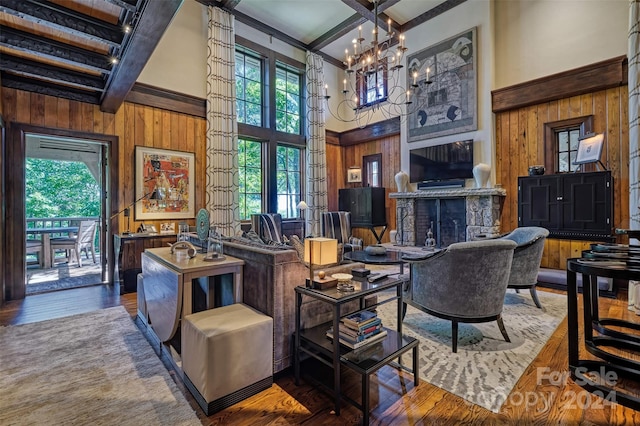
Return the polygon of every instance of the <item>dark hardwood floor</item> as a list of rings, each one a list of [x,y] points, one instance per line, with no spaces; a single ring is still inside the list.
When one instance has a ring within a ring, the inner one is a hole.
[[[558,380],[559,384],[554,386],[547,381],[538,384],[538,367],[547,368],[553,372],[567,373],[567,323],[565,319],[520,379],[500,413],[496,414],[467,402],[423,381],[416,388],[410,375],[388,367],[381,369],[372,380],[370,424],[375,425],[457,425],[462,424],[485,425],[578,425],[640,425],[640,413],[615,403],[604,402],[583,390],[570,379]],[[355,425],[361,422],[361,412],[347,404],[343,404],[340,417],[332,414],[332,399],[304,382],[299,386],[295,386],[292,373],[278,375],[272,388],[207,418],[182,383],[178,374],[172,370],[172,375],[204,425],[299,425]],[[5,303],[0,310],[0,325],[4,326],[45,320],[120,305],[124,306],[133,318],[136,314],[136,293],[120,296],[108,286],[96,286],[29,296],[24,300]],[[626,301],[601,298],[601,316],[640,321],[639,317],[627,310]],[[356,398],[359,393],[359,377],[346,374],[343,388]],[[640,389],[634,384],[625,384],[635,387],[640,396]],[[640,359],[637,353],[633,358]]]

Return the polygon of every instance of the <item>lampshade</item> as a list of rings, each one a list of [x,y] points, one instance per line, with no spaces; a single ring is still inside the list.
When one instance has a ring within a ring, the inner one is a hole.
[[[317,265],[317,266],[333,264],[337,262],[337,240],[323,237],[317,237],[315,238],[306,238],[304,241],[304,260],[312,265]]]
[[[308,207],[307,203],[303,200],[302,200],[296,205],[297,209],[302,210],[306,210]]]

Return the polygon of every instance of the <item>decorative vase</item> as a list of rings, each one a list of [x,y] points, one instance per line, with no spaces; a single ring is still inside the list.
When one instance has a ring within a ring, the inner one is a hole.
[[[402,171],[399,171],[395,176],[395,180],[397,187],[397,191],[400,192],[409,192],[409,177],[406,172]]]
[[[482,188],[486,186],[489,180],[491,168],[488,164],[480,163],[473,167],[472,171],[476,184],[476,188]]]
[[[371,245],[364,248],[365,253],[371,255],[375,256],[384,255],[386,254],[386,249],[384,246],[375,244],[377,245]]]

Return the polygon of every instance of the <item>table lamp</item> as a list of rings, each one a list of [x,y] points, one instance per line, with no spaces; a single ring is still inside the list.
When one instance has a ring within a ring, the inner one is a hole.
[[[336,239],[320,237],[314,238],[306,238],[304,241],[304,260],[309,263],[310,276],[305,285],[310,288],[318,288],[322,289],[331,287],[337,284],[336,279],[326,277],[323,271],[319,271],[318,276],[314,276],[314,266],[322,266],[332,264],[337,262],[337,251],[338,243]]]

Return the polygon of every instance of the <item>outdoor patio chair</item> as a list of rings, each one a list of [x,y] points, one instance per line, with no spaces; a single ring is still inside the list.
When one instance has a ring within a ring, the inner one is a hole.
[[[40,268],[42,268],[44,263],[43,254],[43,245],[41,240],[27,239],[26,242],[26,254],[36,254],[38,262]]]
[[[94,243],[97,229],[97,221],[81,221],[77,235],[72,237],[55,238],[50,241],[52,263],[55,264],[55,254],[56,250],[65,250],[67,253],[67,258],[70,263],[72,257],[75,256],[79,267],[82,267],[81,251],[85,251],[86,256],[88,259],[88,251],[91,251],[93,263],[96,263],[96,259]]]

